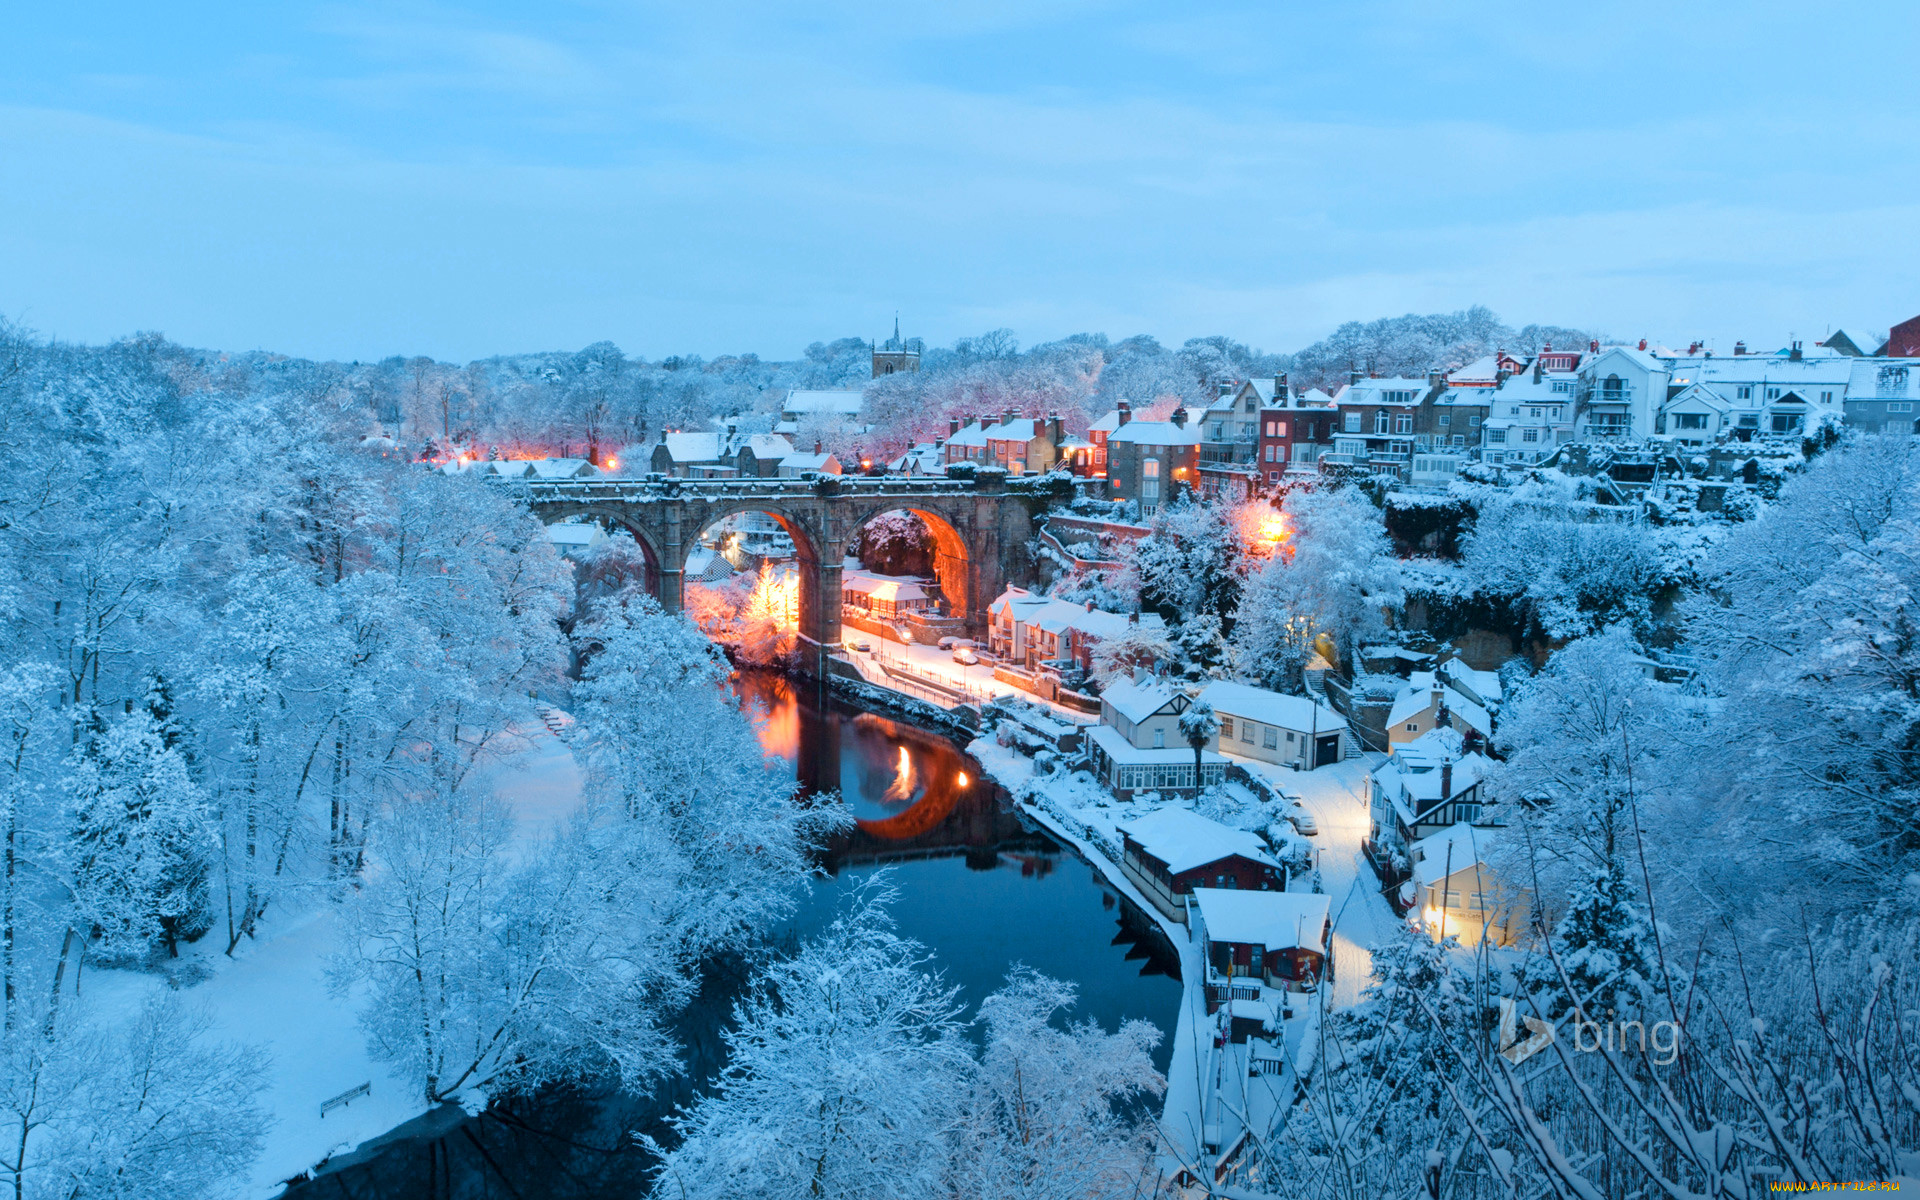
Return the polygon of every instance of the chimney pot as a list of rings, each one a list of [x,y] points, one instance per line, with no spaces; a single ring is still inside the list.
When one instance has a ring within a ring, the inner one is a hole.
[[[1739,356],[1747,354],[1747,345],[1743,341],[1736,341],[1733,351],[1734,355]]]
[[[1598,353],[1600,347],[1597,339],[1591,339],[1589,342],[1589,353]]]
[[[1648,344],[1647,339],[1643,338],[1639,340],[1637,348],[1641,351],[1646,351],[1648,348]]]
[[[949,437],[957,435],[960,430],[961,422],[958,417],[950,417],[949,426]]]
[[[1177,406],[1174,410],[1171,417],[1171,422],[1177,427],[1182,428],[1186,427],[1187,417],[1186,409],[1182,406]]]

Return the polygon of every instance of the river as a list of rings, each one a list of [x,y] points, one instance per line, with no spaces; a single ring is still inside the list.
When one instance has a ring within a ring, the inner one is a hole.
[[[839,790],[858,823],[825,850],[825,875],[807,887],[789,924],[774,939],[791,944],[824,926],[848,889],[884,869],[900,895],[893,911],[900,931],[929,947],[940,970],[971,1007],[1001,984],[1009,968],[1020,963],[1079,985],[1081,1001],[1074,1015],[1111,1028],[1124,1019],[1147,1019],[1164,1035],[1154,1060],[1165,1071],[1181,992],[1174,958],[1152,923],[1108,887],[1088,864],[1012,811],[1005,793],[951,740],[914,726],[846,708],[777,673],[743,672],[736,685],[754,714],[764,749],[793,763],[799,783],[811,791]],[[474,1118],[450,1112],[429,1114],[284,1195],[287,1200],[435,1200],[578,1200],[641,1195],[652,1159],[629,1136],[636,1129],[665,1136],[661,1116],[690,1099],[724,1062],[723,1030],[745,975],[736,960],[708,964],[699,995],[674,1028],[687,1052],[688,1072],[647,1096],[548,1094],[505,1102]]]

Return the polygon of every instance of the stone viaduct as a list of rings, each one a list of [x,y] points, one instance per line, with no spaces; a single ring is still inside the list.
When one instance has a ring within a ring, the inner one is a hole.
[[[970,635],[984,639],[988,606],[1009,584],[1030,578],[1032,565],[1027,547],[1043,497],[1006,492],[1003,481],[830,477],[813,479],[495,481],[523,500],[544,523],[581,518],[628,531],[648,558],[651,589],[668,611],[682,608],[685,560],[703,532],[729,515],[765,512],[782,526],[794,542],[799,570],[799,632],[807,664],[818,671],[841,642],[841,582],[843,558],[863,524],[887,512],[906,511],[921,517],[933,535],[937,576],[951,615],[965,619]]]

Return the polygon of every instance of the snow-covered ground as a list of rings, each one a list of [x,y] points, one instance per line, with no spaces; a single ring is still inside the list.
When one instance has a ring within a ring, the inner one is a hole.
[[[317,896],[302,909],[271,909],[256,939],[242,941],[231,960],[221,953],[225,939],[219,928],[183,951],[180,978],[205,977],[185,990],[210,1013],[216,1038],[257,1047],[269,1056],[266,1088],[259,1101],[273,1118],[258,1159],[237,1195],[248,1198],[274,1195],[283,1182],[426,1111],[420,1096],[370,1055],[357,1021],[366,998],[363,990],[336,996],[327,982],[327,964],[340,948],[342,924],[337,906]],[[521,837],[533,836],[572,810],[580,795],[581,778],[569,750],[545,728],[536,728],[526,749],[494,770],[491,783],[516,816]],[[81,983],[84,1002],[130,1012],[150,994],[168,986],[166,979],[146,972],[87,969]],[[368,1083],[370,1094],[320,1117],[321,1102]]]

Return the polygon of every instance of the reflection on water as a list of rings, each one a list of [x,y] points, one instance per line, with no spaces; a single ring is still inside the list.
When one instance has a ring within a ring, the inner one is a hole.
[[[806,890],[788,927],[769,934],[787,945],[825,926],[848,890],[884,866],[900,896],[892,911],[902,933],[927,945],[947,981],[972,1005],[999,987],[1011,966],[1022,965],[1077,983],[1081,1001],[1074,1015],[1111,1028],[1124,1019],[1145,1019],[1163,1031],[1155,1062],[1165,1071],[1180,993],[1176,961],[1154,924],[1111,890],[1090,866],[1015,815],[1001,792],[953,742],[915,727],[813,699],[810,689],[774,673],[748,671],[735,681],[766,753],[793,762],[797,780],[811,793],[839,792],[857,820],[825,850],[825,876]],[[395,1142],[369,1160],[289,1190],[288,1200],[423,1197],[571,1200],[644,1194],[650,1160],[627,1134],[637,1129],[665,1137],[662,1117],[690,1099],[724,1064],[722,1034],[746,973],[737,960],[707,964],[699,997],[675,1025],[689,1071],[648,1096],[541,1095],[498,1106],[478,1117]]]

